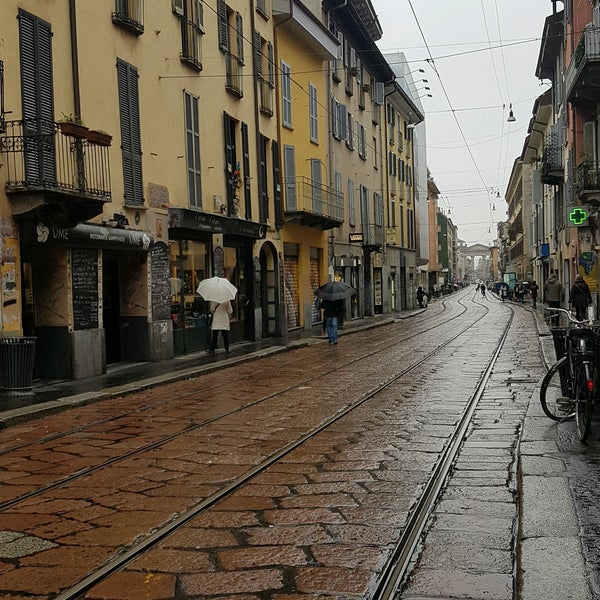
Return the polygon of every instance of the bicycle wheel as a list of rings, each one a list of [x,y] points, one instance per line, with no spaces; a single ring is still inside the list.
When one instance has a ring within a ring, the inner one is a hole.
[[[552,366],[544,377],[541,383],[540,394],[540,400],[543,411],[550,418],[557,421],[567,420],[573,418],[574,414],[574,402],[569,398],[568,391],[568,371],[567,358],[563,357]]]
[[[575,414],[578,437],[582,443],[585,443],[589,435],[591,427],[591,420],[593,401],[593,391],[595,382],[594,377],[594,368],[588,363],[584,363],[577,369],[575,390],[576,396]]]

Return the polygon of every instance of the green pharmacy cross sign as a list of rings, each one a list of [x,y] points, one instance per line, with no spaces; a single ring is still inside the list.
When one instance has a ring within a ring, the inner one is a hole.
[[[569,211],[568,217],[571,224],[576,226],[580,226],[585,225],[588,218],[588,213],[586,209],[581,207],[576,207]]]

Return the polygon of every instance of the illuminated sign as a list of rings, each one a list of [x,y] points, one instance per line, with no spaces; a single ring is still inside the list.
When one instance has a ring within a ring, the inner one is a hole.
[[[570,223],[575,226],[580,226],[587,225],[588,213],[585,207],[579,207],[579,206],[571,209],[568,214],[568,218]]]
[[[349,236],[349,243],[362,243],[363,241],[363,233],[361,232],[359,233],[350,233]]]

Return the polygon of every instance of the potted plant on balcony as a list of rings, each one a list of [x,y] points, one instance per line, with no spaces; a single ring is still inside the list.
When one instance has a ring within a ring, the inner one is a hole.
[[[99,130],[89,129],[87,133],[87,138],[89,142],[97,145],[104,146],[110,146],[112,141],[112,136],[104,131]]]
[[[88,129],[79,118],[72,115],[65,115],[63,112],[63,118],[58,123],[62,133],[67,136],[73,137],[79,139],[83,139],[87,137]]]

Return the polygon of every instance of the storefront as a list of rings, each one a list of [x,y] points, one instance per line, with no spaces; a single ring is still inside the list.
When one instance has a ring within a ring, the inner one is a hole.
[[[256,240],[264,238],[266,229],[263,225],[243,220],[183,209],[169,209],[169,269],[171,317],[173,328],[173,346],[176,355],[197,351],[208,346],[209,338],[208,315],[211,311],[211,305],[196,293],[197,285],[205,278],[216,276],[227,278],[239,291],[232,302],[233,312],[231,320],[231,343],[255,339],[254,322],[254,311],[255,301],[253,251]]]
[[[160,289],[160,276],[154,282],[150,271],[149,254],[155,241],[148,232],[83,223],[69,228],[50,222],[24,223],[21,234],[23,321],[23,334],[37,337],[35,377],[47,379],[59,378],[76,379],[105,373],[107,364],[125,361],[159,360],[171,354],[170,343],[161,348],[161,338],[155,327],[164,332],[165,324],[153,321],[151,306],[153,288]]]

